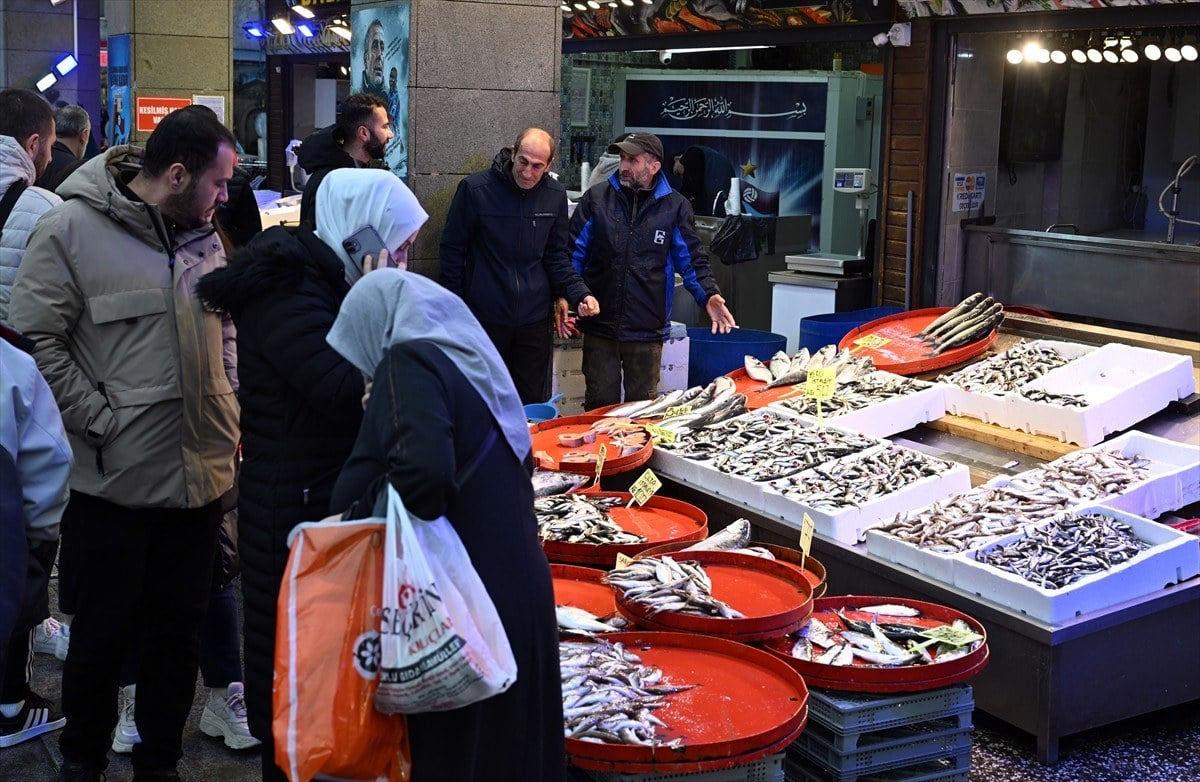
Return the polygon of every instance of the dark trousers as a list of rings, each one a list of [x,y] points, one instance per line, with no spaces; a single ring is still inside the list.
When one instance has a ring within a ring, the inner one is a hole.
[[[529,325],[521,326],[481,324],[493,343],[509,371],[523,405],[547,401],[546,387],[552,351],[552,338],[549,319]]]
[[[58,548],[58,541],[29,541],[26,562],[25,586],[19,613],[12,632],[8,638],[3,640],[6,644],[0,690],[0,703],[15,703],[24,699],[27,692],[31,666],[32,639],[31,634],[34,628],[49,615],[48,600],[48,584]]]
[[[624,390],[624,401],[634,401],[653,398],[657,395],[661,371],[662,342],[620,342],[587,334],[584,338],[583,351],[583,371],[585,378],[585,409],[589,410],[622,402],[622,385]]]
[[[63,673],[63,713],[68,718],[59,743],[65,760],[101,769],[107,765],[107,753],[117,718],[116,707],[119,672],[130,652],[132,638],[139,638],[141,658],[138,666],[136,720],[141,738],[132,755],[136,774],[175,768],[182,755],[181,736],[192,703],[198,666],[199,630],[207,610],[220,509],[218,501],[196,509],[130,509],[97,498],[72,492],[71,503],[86,521],[78,526],[80,550],[87,552],[82,562],[69,651]]]

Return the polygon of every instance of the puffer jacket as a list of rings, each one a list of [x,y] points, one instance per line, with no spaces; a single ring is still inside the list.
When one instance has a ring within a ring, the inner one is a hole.
[[[225,264],[224,250],[212,226],[171,233],[157,207],[127,198],[117,185],[118,165],[133,159],[133,149],[121,145],[79,167],[58,189],[66,202],[43,217],[35,227],[14,287],[10,316],[14,326],[35,342],[34,356],[59,405],[76,461],[70,488],[130,508],[196,508],[216,500],[232,486],[234,452],[239,438],[233,326],[202,306],[192,289],[201,275]]]
[[[4,225],[0,241],[0,323],[9,323],[9,306],[13,283],[22,260],[29,237],[34,225],[45,212],[62,203],[62,199],[53,192],[33,186],[36,176],[36,168],[29,156],[13,137],[0,134],[0,199],[14,182],[24,181],[28,186],[18,199]]]

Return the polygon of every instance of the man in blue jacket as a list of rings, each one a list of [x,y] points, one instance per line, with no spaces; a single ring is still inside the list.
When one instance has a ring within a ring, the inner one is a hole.
[[[622,382],[626,401],[654,397],[659,383],[662,347],[669,330],[675,273],[680,275],[687,290],[711,317],[713,332],[726,333],[737,326],[718,288],[694,226],[694,213],[686,198],[672,189],[662,171],[663,147],[657,135],[634,132],[608,149],[620,155],[619,172],[585,192],[571,220],[572,265],[601,303],[603,313],[581,324],[584,335],[585,406],[588,410],[622,401]]]
[[[566,191],[548,172],[555,153],[554,139],[544,130],[530,127],[521,133],[511,149],[505,148],[496,156],[490,169],[470,175],[460,183],[450,208],[440,246],[441,284],[462,298],[488,334],[508,368],[523,404],[544,401],[552,349],[550,322],[554,297],[565,298],[583,318],[597,315],[600,307],[571,264],[567,250],[568,214]]]

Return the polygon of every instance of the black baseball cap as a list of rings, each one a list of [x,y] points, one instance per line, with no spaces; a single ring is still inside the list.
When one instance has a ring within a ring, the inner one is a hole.
[[[649,153],[662,163],[664,152],[662,142],[656,135],[648,133],[630,133],[621,141],[610,145],[606,151],[611,154],[625,153],[631,155],[638,155],[644,153]]]

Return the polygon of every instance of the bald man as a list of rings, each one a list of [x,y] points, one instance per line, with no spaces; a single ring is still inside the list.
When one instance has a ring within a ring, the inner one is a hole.
[[[450,208],[441,241],[441,284],[462,298],[489,335],[508,368],[524,404],[545,401],[552,348],[551,321],[553,300],[563,297],[583,318],[599,314],[599,305],[573,267],[567,249],[569,221],[565,188],[547,174],[555,155],[555,139],[543,129],[531,128],[523,130],[511,147],[500,150],[489,169],[468,176],[459,185]]]

